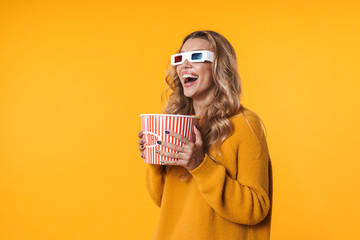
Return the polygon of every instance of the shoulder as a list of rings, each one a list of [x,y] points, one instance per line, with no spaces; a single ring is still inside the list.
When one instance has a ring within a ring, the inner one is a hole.
[[[261,120],[258,114],[251,110],[246,108],[241,108],[240,112],[237,114],[231,117],[230,116],[230,120],[234,126],[238,126],[247,124],[257,128],[261,127]]]
[[[234,128],[234,133],[233,131],[232,137],[238,139],[243,138],[245,137],[250,138],[254,137],[261,141],[265,135],[264,133],[264,129],[262,125],[262,121],[258,114],[254,112],[249,109],[245,108],[242,107],[239,113],[231,117],[230,120]]]

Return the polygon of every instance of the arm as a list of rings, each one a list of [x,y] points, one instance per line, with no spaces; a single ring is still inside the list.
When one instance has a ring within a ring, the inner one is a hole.
[[[163,191],[164,186],[165,178],[164,166],[158,165],[148,164],[147,168],[146,169],[146,185],[150,196],[157,206],[159,207],[161,206],[161,202]]]
[[[146,178],[146,186],[150,195],[150,196],[155,203],[156,205],[160,207],[163,192],[165,177],[164,167],[165,166],[148,164],[146,167],[145,180]],[[145,150],[144,144],[145,142],[143,138],[143,133],[141,130],[138,134],[139,139],[138,142],[139,145],[138,148],[139,149],[141,158],[144,158],[144,148]]]
[[[261,149],[257,139],[242,115],[236,123],[232,146],[229,141],[221,147],[221,151],[234,151],[237,163],[237,174],[236,179],[231,178],[226,172],[225,167],[212,161],[207,155],[202,163],[196,168],[190,172],[198,184],[198,188],[208,203],[218,214],[231,221],[241,224],[254,225],[262,221],[268,213],[270,208],[269,189],[269,177],[268,173],[269,155],[265,138],[261,130],[261,126],[259,120],[255,117],[247,117],[256,135],[261,142]],[[233,161],[230,159],[224,161]]]

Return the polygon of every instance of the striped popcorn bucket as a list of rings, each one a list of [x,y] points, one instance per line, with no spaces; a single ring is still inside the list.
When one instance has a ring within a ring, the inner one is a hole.
[[[145,142],[145,148],[144,153],[145,163],[156,164],[161,165],[160,161],[164,160],[171,161],[177,161],[177,159],[162,156],[156,153],[156,150],[159,150],[172,153],[179,153],[179,152],[165,147],[158,144],[157,145],[157,141],[164,141],[181,146],[185,146],[181,141],[165,133],[167,130],[175,132],[183,136],[193,142],[195,142],[195,135],[193,127],[199,122],[199,118],[194,116],[179,115],[163,114],[141,114],[141,123],[143,134],[143,138]]]

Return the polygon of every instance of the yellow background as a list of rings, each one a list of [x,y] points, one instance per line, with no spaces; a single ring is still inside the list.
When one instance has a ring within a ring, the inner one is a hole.
[[[286,240],[323,239],[354,239],[358,237],[360,208],[359,135],[360,46],[360,8],[356,1],[203,1],[112,1],[27,1],[1,0],[0,8],[0,240],[143,239],[150,239],[160,212],[151,201],[145,187],[144,173],[146,165],[139,156],[137,148],[137,133],[140,129],[139,113],[160,113],[165,71],[171,54],[175,53],[184,37],[193,30],[208,29],[218,31],[231,42],[237,53],[239,69],[244,89],[243,104],[260,115],[266,126],[268,143],[273,165],[274,189],[272,239]]]

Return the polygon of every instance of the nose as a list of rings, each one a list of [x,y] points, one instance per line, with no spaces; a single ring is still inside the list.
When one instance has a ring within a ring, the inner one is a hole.
[[[181,64],[177,66],[176,70],[179,75],[181,74],[179,73],[181,73],[183,69],[191,68],[192,66],[190,62],[189,63],[188,59],[184,59],[186,60]]]
[[[191,67],[192,66],[190,62],[189,63],[188,59],[184,59],[186,60],[181,64],[183,68],[184,67]]]

